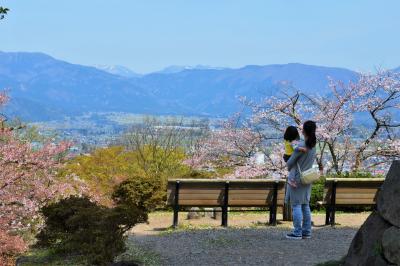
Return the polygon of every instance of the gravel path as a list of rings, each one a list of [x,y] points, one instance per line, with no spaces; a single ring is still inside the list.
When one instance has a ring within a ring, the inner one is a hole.
[[[156,235],[136,235],[129,239],[140,246],[160,254],[162,265],[284,265],[315,265],[316,263],[339,259],[345,255],[353,237],[357,229],[342,227],[336,229],[329,227],[314,228],[313,238],[308,240],[286,240],[284,236],[288,228],[268,227],[256,229],[227,229],[193,230]]]

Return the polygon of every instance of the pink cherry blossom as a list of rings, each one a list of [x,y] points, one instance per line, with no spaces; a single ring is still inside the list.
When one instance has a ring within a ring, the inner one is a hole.
[[[31,143],[24,141],[20,141],[16,132],[5,124],[4,118],[0,125],[0,233],[0,257],[16,254],[24,250],[26,246],[18,234],[26,230],[32,229],[33,224],[36,224],[40,216],[39,211],[40,207],[50,201],[78,191],[83,192],[84,187],[78,180],[65,180],[57,174],[58,169],[62,166],[64,154],[70,146],[69,142],[51,143],[46,143],[40,147],[33,147]],[[0,105],[4,105],[8,98],[6,94],[0,93]]]
[[[219,165],[230,166],[234,168],[232,173],[226,176],[227,178],[265,176],[277,176],[284,177],[287,173],[282,159],[283,147],[281,146],[283,133],[287,126],[294,125],[301,129],[302,123],[307,120],[314,120],[317,124],[317,164],[327,172],[333,172],[340,174],[344,171],[355,171],[381,169],[386,169],[393,159],[400,159],[400,153],[399,136],[400,122],[396,121],[400,110],[400,74],[387,71],[380,71],[375,74],[361,74],[356,82],[347,82],[329,80],[330,96],[307,95],[299,91],[282,91],[276,96],[269,96],[259,101],[249,100],[245,97],[240,98],[243,104],[251,109],[252,115],[246,122],[238,123],[239,119],[230,119],[222,128],[211,132],[209,136],[197,144],[195,155],[188,159],[193,167]],[[265,160],[264,165],[258,165],[251,161],[251,157],[257,149],[265,154]],[[355,118],[362,113],[368,126],[363,128]]]

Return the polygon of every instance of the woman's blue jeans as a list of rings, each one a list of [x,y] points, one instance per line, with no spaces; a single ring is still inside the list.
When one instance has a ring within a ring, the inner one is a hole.
[[[311,212],[309,204],[299,204],[293,205],[292,203],[293,224],[294,228],[293,233],[295,235],[300,236],[304,235],[309,236],[311,235]]]

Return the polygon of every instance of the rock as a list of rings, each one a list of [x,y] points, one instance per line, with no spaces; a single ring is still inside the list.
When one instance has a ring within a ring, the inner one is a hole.
[[[26,263],[30,261],[25,257],[21,256],[22,257],[18,257],[15,262],[15,265],[18,266],[24,265]]]
[[[392,264],[390,264],[383,258],[381,257],[383,256],[377,256],[375,257],[370,257],[367,261],[365,265],[368,266],[388,266]]]
[[[200,208],[196,207],[192,207],[189,212],[188,211],[187,218],[188,220],[195,219],[200,219],[202,215],[201,211],[200,213]]]
[[[355,236],[350,246],[347,256],[346,256],[344,265],[361,265],[376,265],[375,263],[379,261],[382,263],[387,263],[381,258],[380,258],[383,252],[382,249],[382,239],[383,233],[392,226],[386,221],[376,212],[374,212],[369,216],[365,222],[361,227]],[[386,264],[379,264],[382,265],[388,265]]]
[[[214,215],[213,212],[214,209],[212,208],[204,208],[204,216],[209,218],[213,218]]]
[[[389,171],[386,177],[386,179],[378,195],[377,200],[377,204],[378,210],[382,217],[390,223],[400,228],[400,203],[399,205],[400,199],[400,161],[394,161],[391,166]]]
[[[391,263],[398,265],[400,265],[400,229],[396,227],[392,226],[383,233],[382,241],[382,245],[385,258]]]

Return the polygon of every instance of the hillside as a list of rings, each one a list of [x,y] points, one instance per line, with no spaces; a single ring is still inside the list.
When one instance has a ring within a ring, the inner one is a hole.
[[[29,119],[40,120],[50,117],[57,118],[61,115],[72,115],[91,111],[95,112],[100,111],[151,112],[156,101],[148,97],[148,94],[133,84],[128,79],[105,72],[92,67],[73,64],[58,60],[44,54],[36,53],[0,53],[0,87],[8,89],[13,99],[12,106],[13,115],[20,115],[23,119],[28,118],[23,114],[30,113]],[[19,105],[25,102],[32,103],[27,105]]]
[[[237,98],[239,96],[245,96],[252,99],[259,99],[264,96],[269,95],[275,95],[281,87],[281,81],[288,81],[292,83],[292,86],[308,93],[328,93],[328,77],[340,80],[347,81],[356,79],[357,73],[346,69],[315,66],[300,64],[286,64],[284,65],[248,66],[239,69],[205,70],[185,70],[179,73],[165,74],[149,74],[135,81],[138,86],[145,88],[149,92],[156,97],[166,105],[177,105],[179,109],[184,110],[191,107],[195,113],[207,115],[228,115],[240,109],[241,106]]]
[[[71,116],[89,112],[123,112],[153,114],[164,114],[225,116],[239,110],[241,106],[237,99],[238,95],[254,99],[258,99],[266,95],[275,95],[280,88],[280,81],[289,81],[293,86],[306,92],[323,94],[327,93],[328,76],[332,78],[347,81],[356,79],[357,73],[347,69],[306,65],[297,63],[280,65],[252,66],[246,66],[238,69],[216,68],[184,68],[180,71],[152,73],[138,77],[127,77],[112,74],[97,68],[64,62],[42,53],[10,53],[0,52],[0,88],[8,88],[13,100],[10,104],[8,114],[12,116],[18,116],[26,120],[35,121],[57,119],[67,115]]]

